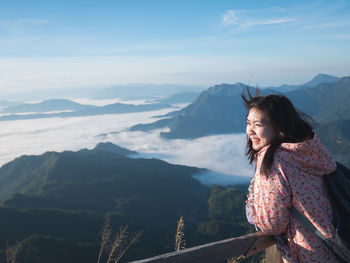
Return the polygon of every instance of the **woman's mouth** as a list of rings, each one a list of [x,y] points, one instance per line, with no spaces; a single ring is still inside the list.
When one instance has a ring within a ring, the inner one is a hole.
[[[260,139],[252,139],[251,138],[252,144],[259,144],[260,143]]]

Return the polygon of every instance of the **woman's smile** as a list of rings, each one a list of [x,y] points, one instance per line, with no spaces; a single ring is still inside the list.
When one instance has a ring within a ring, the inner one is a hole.
[[[247,121],[246,132],[249,138],[252,143],[252,146],[255,151],[259,151],[260,150],[264,147],[270,144],[275,136],[276,136],[276,133],[269,123],[264,113],[256,108],[251,108],[247,117]]]

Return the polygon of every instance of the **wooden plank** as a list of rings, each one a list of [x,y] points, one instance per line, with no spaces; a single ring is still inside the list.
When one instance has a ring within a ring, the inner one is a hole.
[[[272,246],[267,248],[266,251],[266,262],[271,263],[281,263],[281,257],[280,253],[279,253],[276,245],[274,245]]]
[[[247,257],[267,248],[275,243],[273,236],[267,235],[261,232],[254,233],[243,236],[210,243],[174,252],[165,254],[142,260],[130,262],[131,263],[211,263],[220,262],[228,259],[229,258],[236,258],[243,255]]]

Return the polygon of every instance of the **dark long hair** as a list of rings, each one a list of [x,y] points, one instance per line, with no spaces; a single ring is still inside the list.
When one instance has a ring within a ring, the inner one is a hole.
[[[273,95],[259,96],[260,91],[257,87],[255,97],[252,96],[249,89],[247,89],[248,96],[247,98],[243,92],[241,95],[244,105],[248,111],[247,116],[250,109],[255,108],[264,113],[267,118],[267,120],[278,135],[272,141],[264,156],[262,163],[260,172],[268,176],[272,167],[274,155],[281,143],[288,142],[293,143],[302,142],[313,137],[314,135],[311,124],[310,123],[315,121],[310,116],[296,109],[289,99],[285,96],[281,95]],[[256,159],[258,151],[255,151],[252,146],[252,142],[247,135],[246,154],[251,165]]]

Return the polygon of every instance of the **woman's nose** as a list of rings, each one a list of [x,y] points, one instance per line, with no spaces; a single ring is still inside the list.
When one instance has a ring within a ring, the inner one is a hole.
[[[249,133],[249,135],[255,135],[255,133],[254,129],[251,129]]]
[[[246,129],[247,134],[250,135],[255,134],[255,132],[253,126],[249,125],[251,126],[247,126]]]

